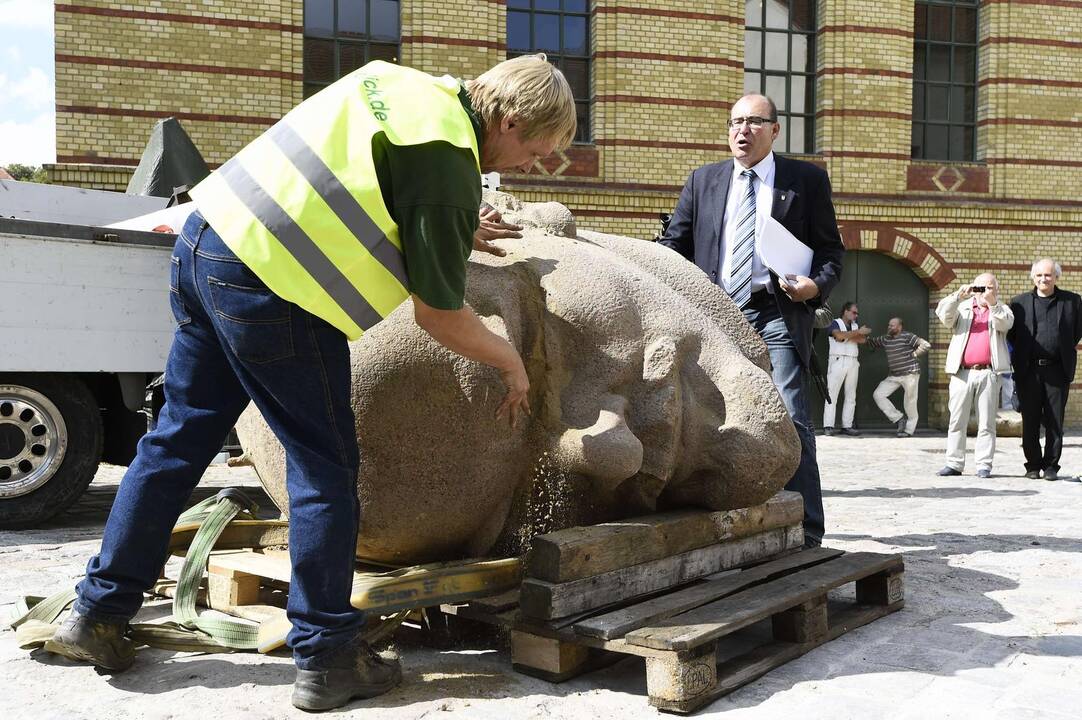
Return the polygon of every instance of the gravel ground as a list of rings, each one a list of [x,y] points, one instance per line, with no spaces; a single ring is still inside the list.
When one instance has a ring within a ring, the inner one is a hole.
[[[906,559],[906,609],[832,641],[703,709],[698,717],[892,718],[1077,718],[1082,704],[1082,540],[1082,484],[1024,479],[1018,439],[1001,438],[993,478],[936,477],[945,444],[943,436],[921,435],[908,439],[878,436],[818,438],[828,529],[825,545],[843,549],[902,553]],[[221,712],[232,720],[307,717],[288,703],[293,671],[289,657],[248,654],[195,655],[143,648],[132,670],[111,676],[40,651],[29,653],[16,648],[11,631],[0,632],[0,718],[12,719],[65,718],[205,718]],[[658,716],[646,702],[643,662],[633,658],[557,686],[513,673],[506,648],[495,638],[480,638],[451,651],[424,647],[413,634],[399,633],[395,646],[402,659],[406,680],[400,688],[376,700],[355,702],[335,714],[377,719],[548,718],[632,719]],[[53,592],[75,582],[95,550],[123,468],[103,465],[86,497],[73,510],[38,530],[0,533],[0,617],[6,617],[18,596]],[[225,485],[244,486],[270,506],[251,470],[212,466],[196,494],[199,500]],[[1064,471],[1082,471],[1082,436],[1074,432],[1065,441]],[[161,616],[164,608],[152,608],[146,613]]]

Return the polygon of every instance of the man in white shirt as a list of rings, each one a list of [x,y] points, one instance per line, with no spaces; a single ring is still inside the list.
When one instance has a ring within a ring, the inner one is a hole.
[[[845,400],[842,410],[842,425],[841,434],[855,436],[861,434],[853,426],[856,403],[856,392],[859,371],[858,346],[866,341],[871,329],[858,325],[858,308],[856,302],[848,301],[843,306],[841,316],[833,321],[828,338],[829,348],[827,383],[829,397],[824,404],[823,421],[824,433],[832,436],[835,432],[836,411],[844,388]]]

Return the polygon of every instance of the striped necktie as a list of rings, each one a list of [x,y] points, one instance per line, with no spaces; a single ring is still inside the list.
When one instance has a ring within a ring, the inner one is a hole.
[[[739,205],[736,215],[736,229],[734,236],[730,269],[729,295],[739,308],[744,308],[750,300],[753,264],[752,260],[755,248],[756,204],[754,181],[755,173],[749,168],[740,173],[747,181],[747,189]]]

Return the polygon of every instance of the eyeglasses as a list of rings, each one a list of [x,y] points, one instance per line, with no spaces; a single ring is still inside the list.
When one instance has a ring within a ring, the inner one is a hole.
[[[731,130],[743,125],[748,125],[750,129],[756,129],[760,128],[766,123],[774,123],[775,121],[768,118],[764,118],[759,116],[746,116],[748,117],[732,118],[727,123],[727,127]]]

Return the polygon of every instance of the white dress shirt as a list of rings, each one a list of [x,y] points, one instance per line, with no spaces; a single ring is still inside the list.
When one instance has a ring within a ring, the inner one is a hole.
[[[751,289],[753,293],[764,288],[773,293],[769,271],[763,263],[759,255],[758,244],[761,229],[772,211],[775,168],[774,153],[770,152],[758,163],[750,168],[756,175],[751,180],[757,184],[756,195],[756,247],[753,259]],[[746,169],[733,159],[734,166],[723,220],[721,246],[719,256],[719,276],[722,280],[722,287],[729,292],[732,269],[732,251],[736,233],[735,220],[738,213],[740,203],[747,191],[747,179],[740,175]]]

